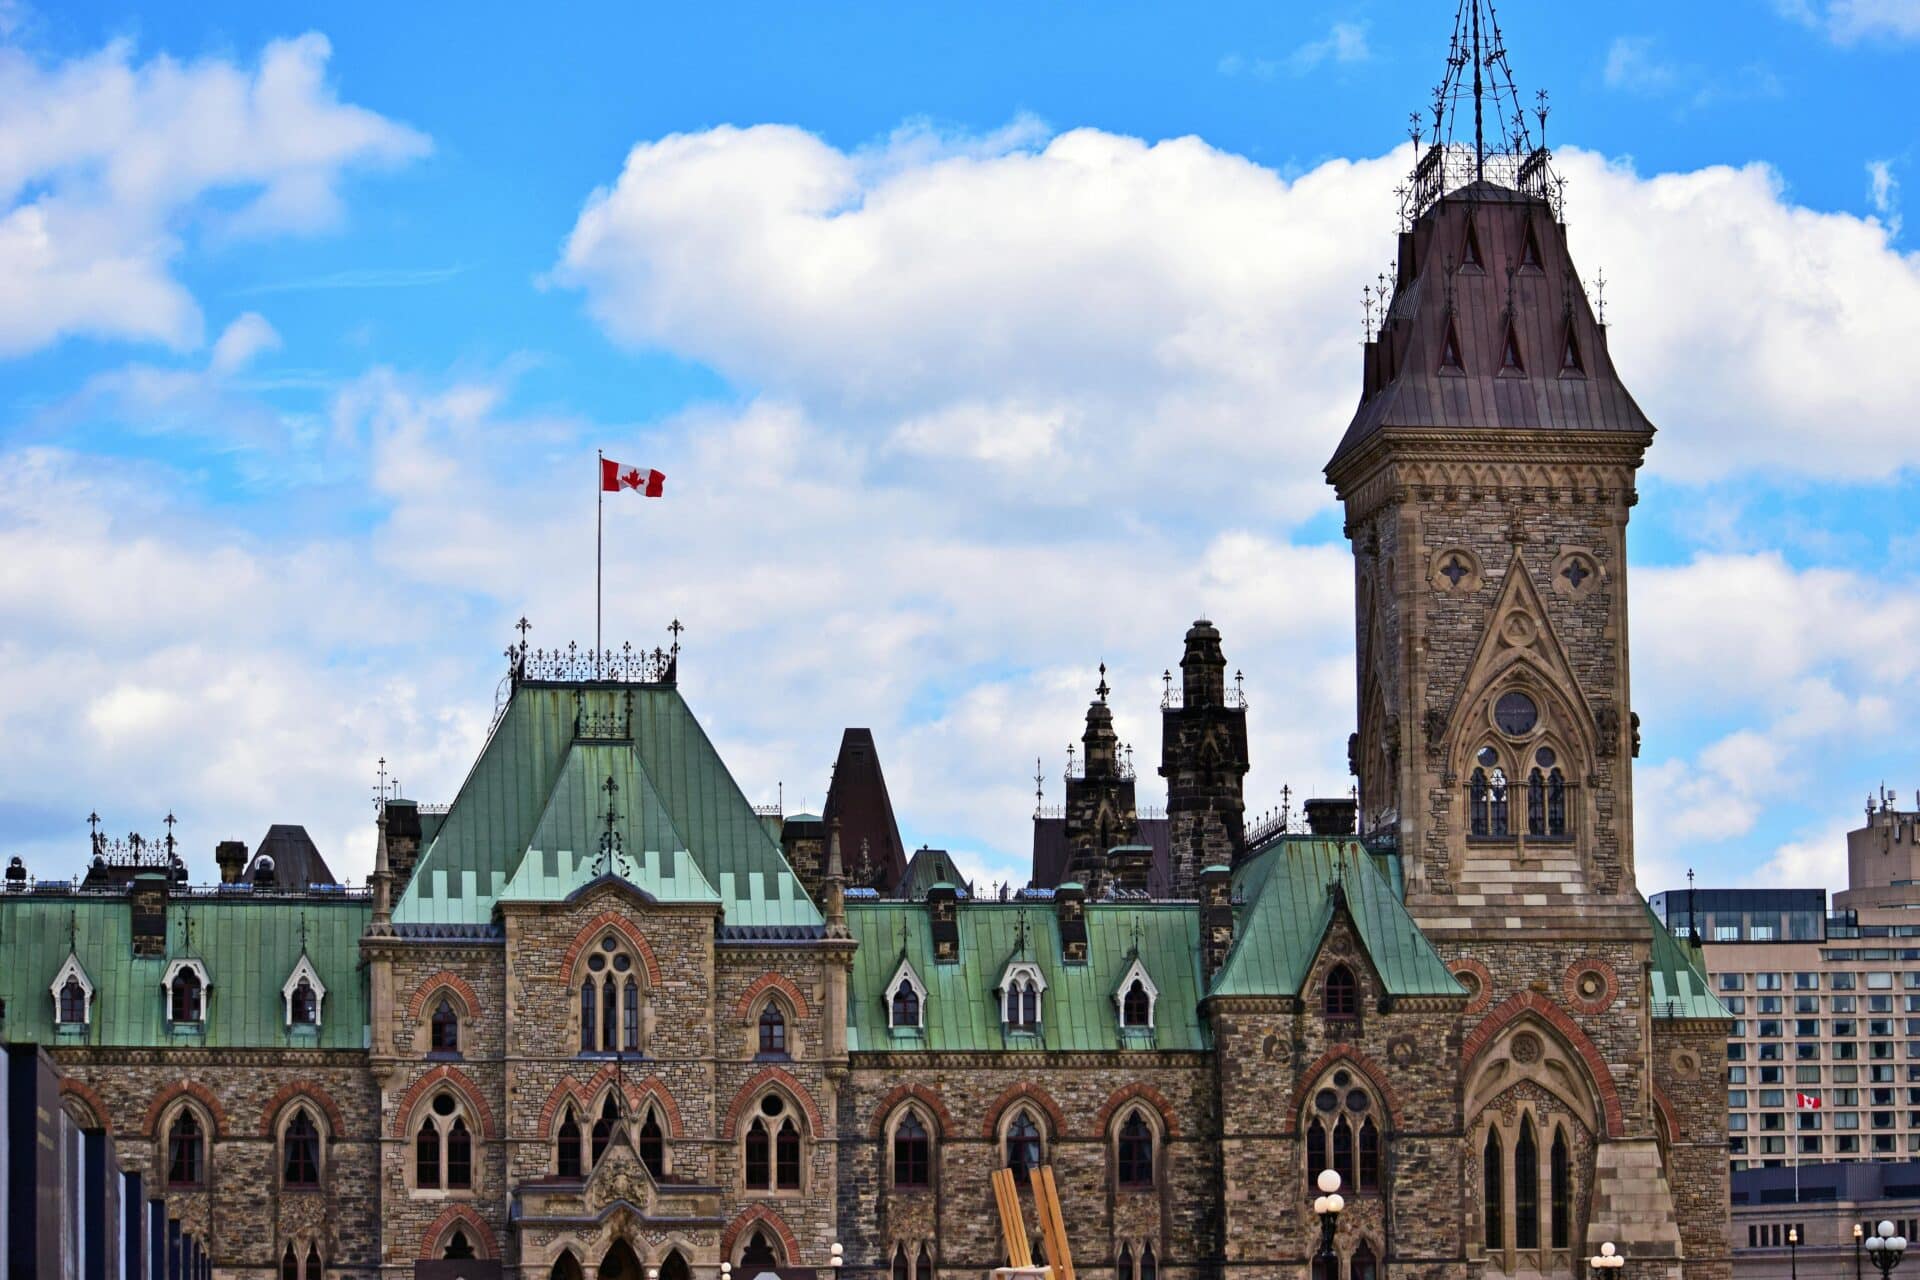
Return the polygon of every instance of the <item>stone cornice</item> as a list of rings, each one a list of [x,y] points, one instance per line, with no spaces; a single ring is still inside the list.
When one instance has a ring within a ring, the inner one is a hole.
[[[1635,502],[1631,479],[1651,438],[1614,432],[1494,432],[1462,430],[1413,431],[1402,429],[1381,433],[1327,474],[1347,508],[1350,524],[1390,501],[1404,497],[1408,487],[1422,483],[1480,491],[1534,490],[1547,502],[1563,492],[1569,501]],[[1542,483],[1541,471],[1557,472],[1554,482]]]
[[[1018,1074],[1040,1069],[1091,1068],[1134,1070],[1149,1068],[1180,1068],[1205,1069],[1215,1057],[1211,1051],[1181,1050],[1108,1050],[1086,1051],[1048,1050],[1026,1051],[936,1050],[919,1052],[881,1051],[852,1051],[848,1056],[850,1070],[899,1070],[928,1068],[992,1070]]]
[[[141,1048],[106,1046],[48,1046],[56,1060],[64,1064],[118,1067],[166,1066],[227,1067],[298,1067],[367,1070],[371,1060],[367,1050],[302,1048],[244,1047]]]

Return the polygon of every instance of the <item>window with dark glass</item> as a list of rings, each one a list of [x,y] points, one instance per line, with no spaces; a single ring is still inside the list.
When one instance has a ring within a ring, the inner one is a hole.
[[[457,1052],[459,1048],[459,1019],[449,1000],[443,997],[438,1003],[431,1017],[430,1026],[430,1050],[434,1052]]]
[[[189,1108],[177,1113],[168,1133],[168,1184],[172,1186],[198,1186],[203,1179],[203,1160],[202,1131],[195,1115]]]
[[[923,1242],[919,1251],[916,1267],[916,1280],[936,1280],[933,1259],[928,1245]]]
[[[583,1176],[581,1131],[571,1106],[566,1109],[556,1137],[556,1174],[563,1178],[578,1178]]]
[[[920,996],[911,984],[903,981],[896,990],[891,1001],[890,1026],[897,1028],[916,1028],[920,1022]]]
[[[1379,1280],[1379,1272],[1376,1256],[1369,1242],[1362,1240],[1352,1255],[1349,1268],[1349,1280]]]
[[[301,1280],[299,1272],[299,1264],[294,1245],[289,1243],[286,1247],[281,1259],[280,1270],[280,1280]]]
[[[296,1112],[286,1129],[283,1141],[283,1183],[290,1187],[317,1187],[320,1180],[320,1136],[317,1128],[308,1112],[303,1108]]]
[[[1139,1264],[1139,1280],[1157,1280],[1157,1259],[1151,1244],[1147,1243],[1142,1246]]]
[[[783,1015],[774,1002],[769,1001],[762,1011],[758,1020],[759,1050],[760,1055],[785,1057],[787,1053],[787,1029]]]
[[[317,1245],[310,1244],[306,1256],[306,1280],[323,1280],[324,1266]]]
[[[451,1189],[466,1189],[472,1186],[472,1164],[471,1137],[462,1117],[455,1116],[447,1132],[446,1153],[447,1178],[445,1184]]]
[[[895,1128],[893,1140],[893,1182],[896,1187],[923,1188],[930,1185],[930,1133],[915,1112],[908,1111]]]
[[[642,1163],[657,1182],[665,1177],[664,1134],[656,1111],[650,1107],[639,1132],[639,1152]]]
[[[1017,1181],[1025,1183],[1031,1170],[1038,1167],[1042,1161],[1042,1138],[1040,1129],[1028,1111],[1021,1109],[1008,1126],[1005,1145],[1006,1166],[1014,1172]]]
[[[756,1229],[742,1253],[741,1260],[742,1268],[748,1269],[777,1266],[778,1261],[771,1243],[763,1230]]]
[[[1503,1213],[1504,1193],[1503,1150],[1498,1130],[1489,1129],[1483,1150],[1483,1189],[1484,1245],[1490,1251],[1505,1249],[1505,1237]]]
[[[757,1116],[748,1127],[744,1144],[744,1181],[750,1189],[764,1189],[770,1184],[771,1158],[771,1141],[765,1122]]]
[[[58,1017],[61,1023],[79,1024],[87,1022],[87,1002],[85,989],[77,977],[70,976],[62,987],[60,994]]]
[[[1378,1130],[1370,1116],[1361,1123],[1358,1133],[1358,1162],[1356,1186],[1360,1191],[1377,1191],[1380,1184],[1380,1159]]]
[[[1550,1157],[1551,1248],[1564,1249],[1569,1247],[1571,1230],[1571,1194],[1569,1149],[1564,1128],[1556,1126]]]
[[[1310,1188],[1315,1188],[1319,1173],[1328,1167],[1327,1129],[1317,1117],[1309,1123],[1307,1133],[1307,1183]]]
[[[1328,972],[1324,983],[1323,1014],[1330,1018],[1352,1018],[1359,1015],[1359,997],[1357,981],[1351,969],[1342,964],[1333,966]]]
[[[799,1130],[790,1116],[783,1119],[776,1140],[776,1188],[782,1190],[798,1190],[801,1185],[801,1146]]]
[[[597,1168],[614,1139],[620,1124],[619,1110],[613,1095],[609,1094],[605,1099],[599,1116],[593,1127],[591,1137],[591,1163]]]
[[[449,1238],[441,1256],[446,1260],[470,1260],[476,1257],[471,1242],[463,1229],[456,1228]]]
[[[318,1018],[318,1002],[317,995],[310,981],[303,977],[296,984],[291,994],[290,1005],[291,1022],[296,1025],[316,1025]]]
[[[1129,1028],[1147,1028],[1151,1022],[1151,1000],[1143,981],[1136,978],[1130,985],[1123,999],[1122,1016],[1122,1025]]]
[[[1154,1179],[1154,1141],[1151,1129],[1142,1115],[1137,1111],[1131,1112],[1119,1131],[1117,1146],[1118,1180],[1121,1186],[1135,1188],[1152,1187]]]
[[[442,1146],[440,1130],[432,1121],[424,1121],[416,1134],[415,1147],[415,1185],[421,1189],[438,1189],[441,1185],[441,1158]]]
[[[891,1276],[892,1280],[910,1280],[909,1262],[904,1244],[897,1243],[892,1257]]]
[[[1534,1128],[1530,1115],[1523,1115],[1514,1153],[1516,1247],[1523,1249],[1538,1249],[1539,1231],[1538,1159]]]
[[[202,985],[197,972],[191,968],[182,968],[176,975],[170,988],[169,1015],[171,1021],[178,1023],[194,1023],[202,1021]]]

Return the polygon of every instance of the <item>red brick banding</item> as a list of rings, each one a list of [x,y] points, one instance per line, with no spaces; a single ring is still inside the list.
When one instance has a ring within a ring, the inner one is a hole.
[[[469,1019],[477,1018],[481,1012],[481,1004],[471,985],[462,977],[450,971],[442,970],[425,979],[415,991],[409,1003],[409,1021],[418,1021],[425,1011],[429,999],[442,991],[452,995],[464,1006],[463,1016]]]
[[[778,1067],[767,1067],[755,1075],[735,1094],[727,1112],[725,1134],[729,1138],[737,1132],[742,1115],[754,1096],[769,1084],[776,1084],[794,1098],[804,1113],[809,1133],[817,1137],[824,1132],[817,1107],[804,1086],[788,1072]]]
[[[1613,1004],[1619,990],[1619,979],[1613,967],[1606,960],[1595,957],[1583,957],[1570,964],[1564,976],[1564,991],[1568,1004],[1584,1014],[1591,1015],[1602,1013]],[[1578,984],[1581,976],[1589,971],[1598,973],[1604,988],[1598,996],[1587,998],[1580,993]]]
[[[1051,1132],[1047,1136],[1050,1141],[1065,1136],[1067,1129],[1064,1113],[1059,1106],[1043,1088],[1031,1082],[1024,1082],[1009,1088],[999,1095],[987,1109],[981,1135],[989,1140],[996,1140],[1001,1117],[1007,1109],[1023,1101],[1033,1104],[1045,1112]]]
[[[876,1107],[870,1125],[870,1135],[877,1139],[883,1135],[888,1120],[895,1110],[910,1099],[919,1102],[934,1121],[937,1137],[944,1140],[955,1131],[952,1117],[938,1095],[926,1087],[916,1084],[906,1084],[897,1087],[887,1094]]]
[[[494,1119],[481,1094],[469,1077],[452,1065],[442,1064],[427,1072],[416,1080],[396,1105],[390,1132],[393,1137],[405,1137],[414,1110],[424,1096],[444,1082],[463,1098],[480,1124],[484,1139],[495,1140],[498,1134]]]
[[[1347,1066],[1365,1078],[1383,1102],[1391,1129],[1399,1129],[1401,1112],[1400,1101],[1385,1073],[1362,1051],[1347,1043],[1338,1043],[1331,1046],[1297,1078],[1288,1106],[1287,1121],[1290,1127],[1298,1127],[1309,1090],[1314,1090],[1337,1065]]]
[[[720,1252],[723,1259],[732,1261],[737,1242],[757,1225],[769,1226],[777,1237],[783,1265],[790,1265],[800,1252],[796,1238],[777,1212],[765,1205],[753,1205],[744,1210],[729,1223],[722,1235]]]
[[[224,1110],[216,1097],[205,1087],[190,1081],[181,1081],[161,1090],[151,1103],[145,1118],[143,1135],[157,1138],[159,1119],[164,1110],[176,1100],[184,1096],[193,1098],[205,1109],[211,1121],[212,1137],[225,1138],[228,1125]]]
[[[109,1113],[99,1096],[86,1083],[64,1076],[60,1081],[59,1090],[62,1096],[75,1098],[89,1111],[95,1124],[109,1136],[113,1137],[113,1129]]]
[[[1117,1089],[1106,1101],[1096,1117],[1098,1133],[1106,1134],[1115,1115],[1130,1102],[1140,1100],[1158,1112],[1163,1133],[1170,1138],[1179,1136],[1179,1129],[1173,1106],[1161,1092],[1146,1083],[1136,1082]]]
[[[1607,1135],[1614,1138],[1624,1136],[1624,1121],[1616,1084],[1606,1063],[1591,1040],[1562,1008],[1535,992],[1525,991],[1510,997],[1486,1016],[1466,1038],[1461,1055],[1462,1066],[1468,1066],[1512,1023],[1531,1016],[1545,1022],[1586,1065],[1603,1112]]]
[[[592,1101],[616,1076],[616,1066],[609,1064],[583,1084],[571,1076],[564,1077],[550,1093],[540,1114],[539,1132],[549,1135],[562,1107],[571,1098],[584,1121],[591,1121],[593,1114]],[[624,1080],[627,1101],[637,1111],[648,1097],[655,1099],[665,1120],[669,1136],[677,1138],[685,1137],[680,1112],[665,1084],[654,1074],[638,1082]]]
[[[272,1137],[278,1119],[284,1108],[298,1099],[304,1099],[324,1113],[328,1137],[338,1139],[345,1131],[345,1123],[341,1112],[331,1096],[320,1086],[305,1082],[296,1082],[283,1087],[263,1107],[260,1130],[262,1137]]]
[[[1450,972],[1457,977],[1464,972],[1471,972],[1478,981],[1478,989],[1471,997],[1465,1012],[1470,1015],[1477,1014],[1486,1009],[1493,1001],[1494,989],[1491,973],[1485,964],[1474,958],[1462,958],[1451,963]]]
[[[445,1238],[457,1227],[467,1227],[478,1258],[493,1259],[499,1257],[496,1239],[488,1226],[472,1208],[464,1204],[453,1204],[444,1209],[422,1233],[419,1259],[425,1261],[438,1259],[443,1249]]]
[[[735,1008],[735,1017],[744,1021],[760,997],[770,990],[776,990],[784,995],[798,1018],[806,1019],[811,1016],[810,1007],[805,997],[797,986],[783,975],[769,972],[755,980],[737,1002]]]
[[[570,980],[582,951],[607,929],[611,928],[630,943],[638,954],[646,971],[649,987],[657,989],[661,982],[660,969],[650,946],[635,924],[625,916],[613,911],[606,911],[593,918],[576,935],[563,958],[560,967],[561,974]]]

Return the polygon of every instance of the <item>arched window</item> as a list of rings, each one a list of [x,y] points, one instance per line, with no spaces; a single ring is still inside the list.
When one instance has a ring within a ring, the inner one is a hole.
[[[431,1017],[429,1047],[431,1052],[451,1053],[459,1051],[459,1018],[450,1001],[442,996]]]
[[[1122,1002],[1122,1026],[1130,1028],[1145,1028],[1151,1025],[1152,1002],[1143,981],[1136,978],[1128,988]]]
[[[779,1261],[772,1244],[764,1230],[755,1229],[741,1254],[741,1269],[777,1267]]]
[[[570,1250],[562,1253],[549,1272],[549,1280],[582,1280],[581,1266],[577,1258]]]
[[[58,1014],[58,1021],[68,1024],[82,1024],[87,1022],[87,997],[85,988],[77,976],[69,976],[60,991]]]
[[[1315,1117],[1309,1124],[1307,1130],[1307,1165],[1306,1176],[1309,1187],[1317,1192],[1317,1180],[1320,1173],[1329,1167],[1328,1158],[1327,1131],[1321,1120]]]
[[[1483,1203],[1485,1248],[1490,1251],[1505,1249],[1505,1236],[1503,1214],[1504,1180],[1502,1143],[1497,1129],[1489,1129],[1483,1151]]]
[[[780,1093],[774,1092],[762,1096],[744,1135],[744,1167],[746,1188],[753,1190],[799,1190],[802,1185],[802,1133],[794,1110]]]
[[[281,1258],[279,1275],[281,1280],[301,1280],[299,1269],[299,1260],[293,1243],[288,1243]]]
[[[204,1179],[204,1153],[202,1128],[192,1108],[183,1108],[176,1115],[167,1133],[168,1163],[167,1185],[177,1187],[200,1186]]]
[[[1372,1117],[1368,1116],[1361,1124],[1358,1133],[1357,1187],[1362,1190],[1378,1190],[1380,1183],[1379,1131]]]
[[[448,1260],[470,1260],[476,1257],[471,1241],[463,1228],[455,1228],[443,1249],[442,1258]]]
[[[1359,1015],[1359,996],[1357,980],[1352,970],[1343,963],[1332,967],[1328,972],[1324,983],[1323,996],[1323,1015],[1329,1018],[1353,1018]]]
[[[1529,836],[1542,837],[1546,834],[1547,817],[1546,810],[1546,788],[1543,772],[1536,768],[1530,771],[1528,779],[1527,828]]]
[[[1022,977],[1014,979],[1007,994],[1006,1012],[1008,1029],[1019,1031],[1031,1031],[1036,1029],[1038,1021],[1038,988],[1032,979]]]
[[[1551,1248],[1564,1249],[1570,1247],[1571,1225],[1571,1195],[1569,1150],[1564,1127],[1556,1126],[1550,1156]]]
[[[641,1161],[656,1182],[666,1177],[664,1133],[655,1109],[649,1106],[639,1132],[638,1148]]]
[[[902,982],[896,989],[892,998],[890,1010],[890,1026],[896,1028],[911,1028],[920,1026],[920,993],[909,983]]]
[[[310,1026],[318,1024],[318,997],[311,982],[303,977],[296,982],[291,995],[289,1008],[292,1024]]]
[[[1017,1181],[1025,1184],[1032,1169],[1036,1168],[1043,1162],[1043,1144],[1041,1130],[1029,1111],[1022,1107],[1014,1116],[1006,1131],[1005,1146],[1005,1166],[1012,1170]]]
[[[1129,1113],[1119,1132],[1117,1144],[1117,1173],[1119,1185],[1134,1188],[1152,1187],[1154,1180],[1154,1135],[1145,1118],[1137,1109]]]
[[[1305,1123],[1308,1186],[1312,1189],[1320,1172],[1330,1168],[1339,1173],[1347,1193],[1372,1193],[1381,1190],[1379,1132],[1375,1118],[1377,1101],[1355,1072],[1341,1066],[1311,1095],[1311,1111]]]
[[[1470,834],[1477,837],[1485,837],[1491,834],[1488,779],[1485,771],[1479,767],[1472,771],[1470,782]]]
[[[588,952],[579,979],[580,1034],[581,1052],[641,1052],[642,1007],[638,963],[621,936],[609,932]]]
[[[303,1107],[297,1110],[287,1125],[283,1138],[283,1184],[288,1187],[301,1188],[312,1188],[320,1185],[320,1134],[308,1111]]]
[[[1508,781],[1503,769],[1495,767],[1489,776],[1491,836],[1503,837],[1510,834],[1510,802]]]
[[[1536,1250],[1539,1246],[1539,1218],[1538,1155],[1534,1126],[1530,1115],[1523,1115],[1514,1152],[1515,1208],[1515,1226],[1516,1248]]]
[[[908,1110],[895,1127],[892,1146],[893,1164],[893,1185],[897,1188],[925,1188],[930,1185],[931,1143],[929,1131],[915,1111]]]
[[[434,1095],[419,1121],[415,1136],[415,1184],[418,1189],[464,1190],[472,1187],[472,1139],[462,1106],[452,1093],[443,1091]]]
[[[1379,1280],[1379,1275],[1377,1259],[1370,1242],[1363,1239],[1355,1249],[1351,1257],[1349,1267],[1349,1280]]]
[[[1134,1280],[1134,1270],[1131,1246],[1123,1243],[1116,1258],[1116,1265],[1115,1270],[1116,1280]]]
[[[1358,1187],[1355,1165],[1353,1129],[1346,1115],[1341,1115],[1334,1123],[1332,1130],[1332,1168],[1340,1175],[1343,1186]]]
[[[176,1023],[197,1023],[203,1021],[202,983],[196,970],[191,967],[183,967],[174,975],[169,994],[169,1019]]]
[[[660,1267],[658,1273],[659,1280],[691,1280],[689,1264],[678,1249],[670,1250]]]
[[[919,1251],[916,1266],[916,1275],[915,1280],[935,1280],[935,1268],[929,1245],[923,1241]]]
[[[1151,1243],[1142,1244],[1139,1265],[1139,1280],[1157,1280],[1157,1259]]]
[[[324,1265],[317,1244],[310,1244],[307,1251],[305,1280],[323,1280],[324,1274]]]
[[[1560,769],[1555,768],[1550,771],[1548,778],[1547,821],[1547,834],[1551,837],[1563,837],[1567,835],[1566,781]]]
[[[785,1058],[787,1054],[787,1029],[785,1019],[776,1003],[769,999],[758,1018],[758,1051],[761,1056]]]
[[[583,1176],[581,1129],[570,1104],[565,1110],[556,1138],[556,1174],[563,1178],[579,1178]]]
[[[891,1270],[891,1280],[910,1280],[910,1275],[908,1258],[904,1244],[897,1243],[893,1254]]]
[[[592,1128],[591,1161],[597,1168],[620,1128],[620,1114],[612,1093],[605,1098],[599,1117]]]

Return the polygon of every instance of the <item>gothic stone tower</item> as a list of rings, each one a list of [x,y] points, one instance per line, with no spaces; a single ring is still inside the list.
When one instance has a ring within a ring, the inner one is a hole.
[[[1163,711],[1163,755],[1160,773],[1167,783],[1170,850],[1170,893],[1179,898],[1198,897],[1201,871],[1211,865],[1236,866],[1245,850],[1243,781],[1249,765],[1245,706],[1227,704],[1224,659],[1219,631],[1207,619],[1199,619],[1187,632],[1182,665],[1182,694],[1177,702],[1169,691]]]
[[[1569,252],[1542,147],[1491,153],[1436,140],[1417,169],[1393,287],[1376,338],[1365,346],[1362,400],[1326,472],[1343,502],[1355,560],[1359,726],[1352,745],[1364,834],[1397,845],[1405,864],[1407,908],[1472,997],[1462,1028],[1462,1174],[1467,1257],[1485,1259],[1487,1276],[1540,1267],[1545,1243],[1522,1230],[1529,1211],[1501,1172],[1544,1151],[1551,1135],[1569,1135],[1578,1221],[1591,1246],[1612,1238],[1636,1261],[1636,1275],[1718,1274],[1696,1260],[1725,1257],[1711,1215],[1676,1203],[1677,1184],[1706,1199],[1726,1191],[1695,1157],[1721,1139],[1711,1107],[1678,1109],[1699,1132],[1676,1132],[1672,1094],[1710,1086],[1720,1055],[1708,1027],[1652,1029],[1646,973],[1653,933],[1634,879],[1631,761],[1637,742],[1629,688],[1625,536],[1637,469],[1655,431],[1619,378]]]
[[[1111,876],[1118,875],[1125,888],[1145,888],[1145,864],[1116,866],[1108,855],[1116,849],[1138,850],[1140,837],[1133,774],[1121,764],[1119,741],[1114,727],[1103,663],[1096,699],[1089,704],[1082,742],[1084,757],[1081,776],[1066,778],[1065,839],[1067,846],[1065,879],[1080,882],[1092,896],[1100,894]]]

